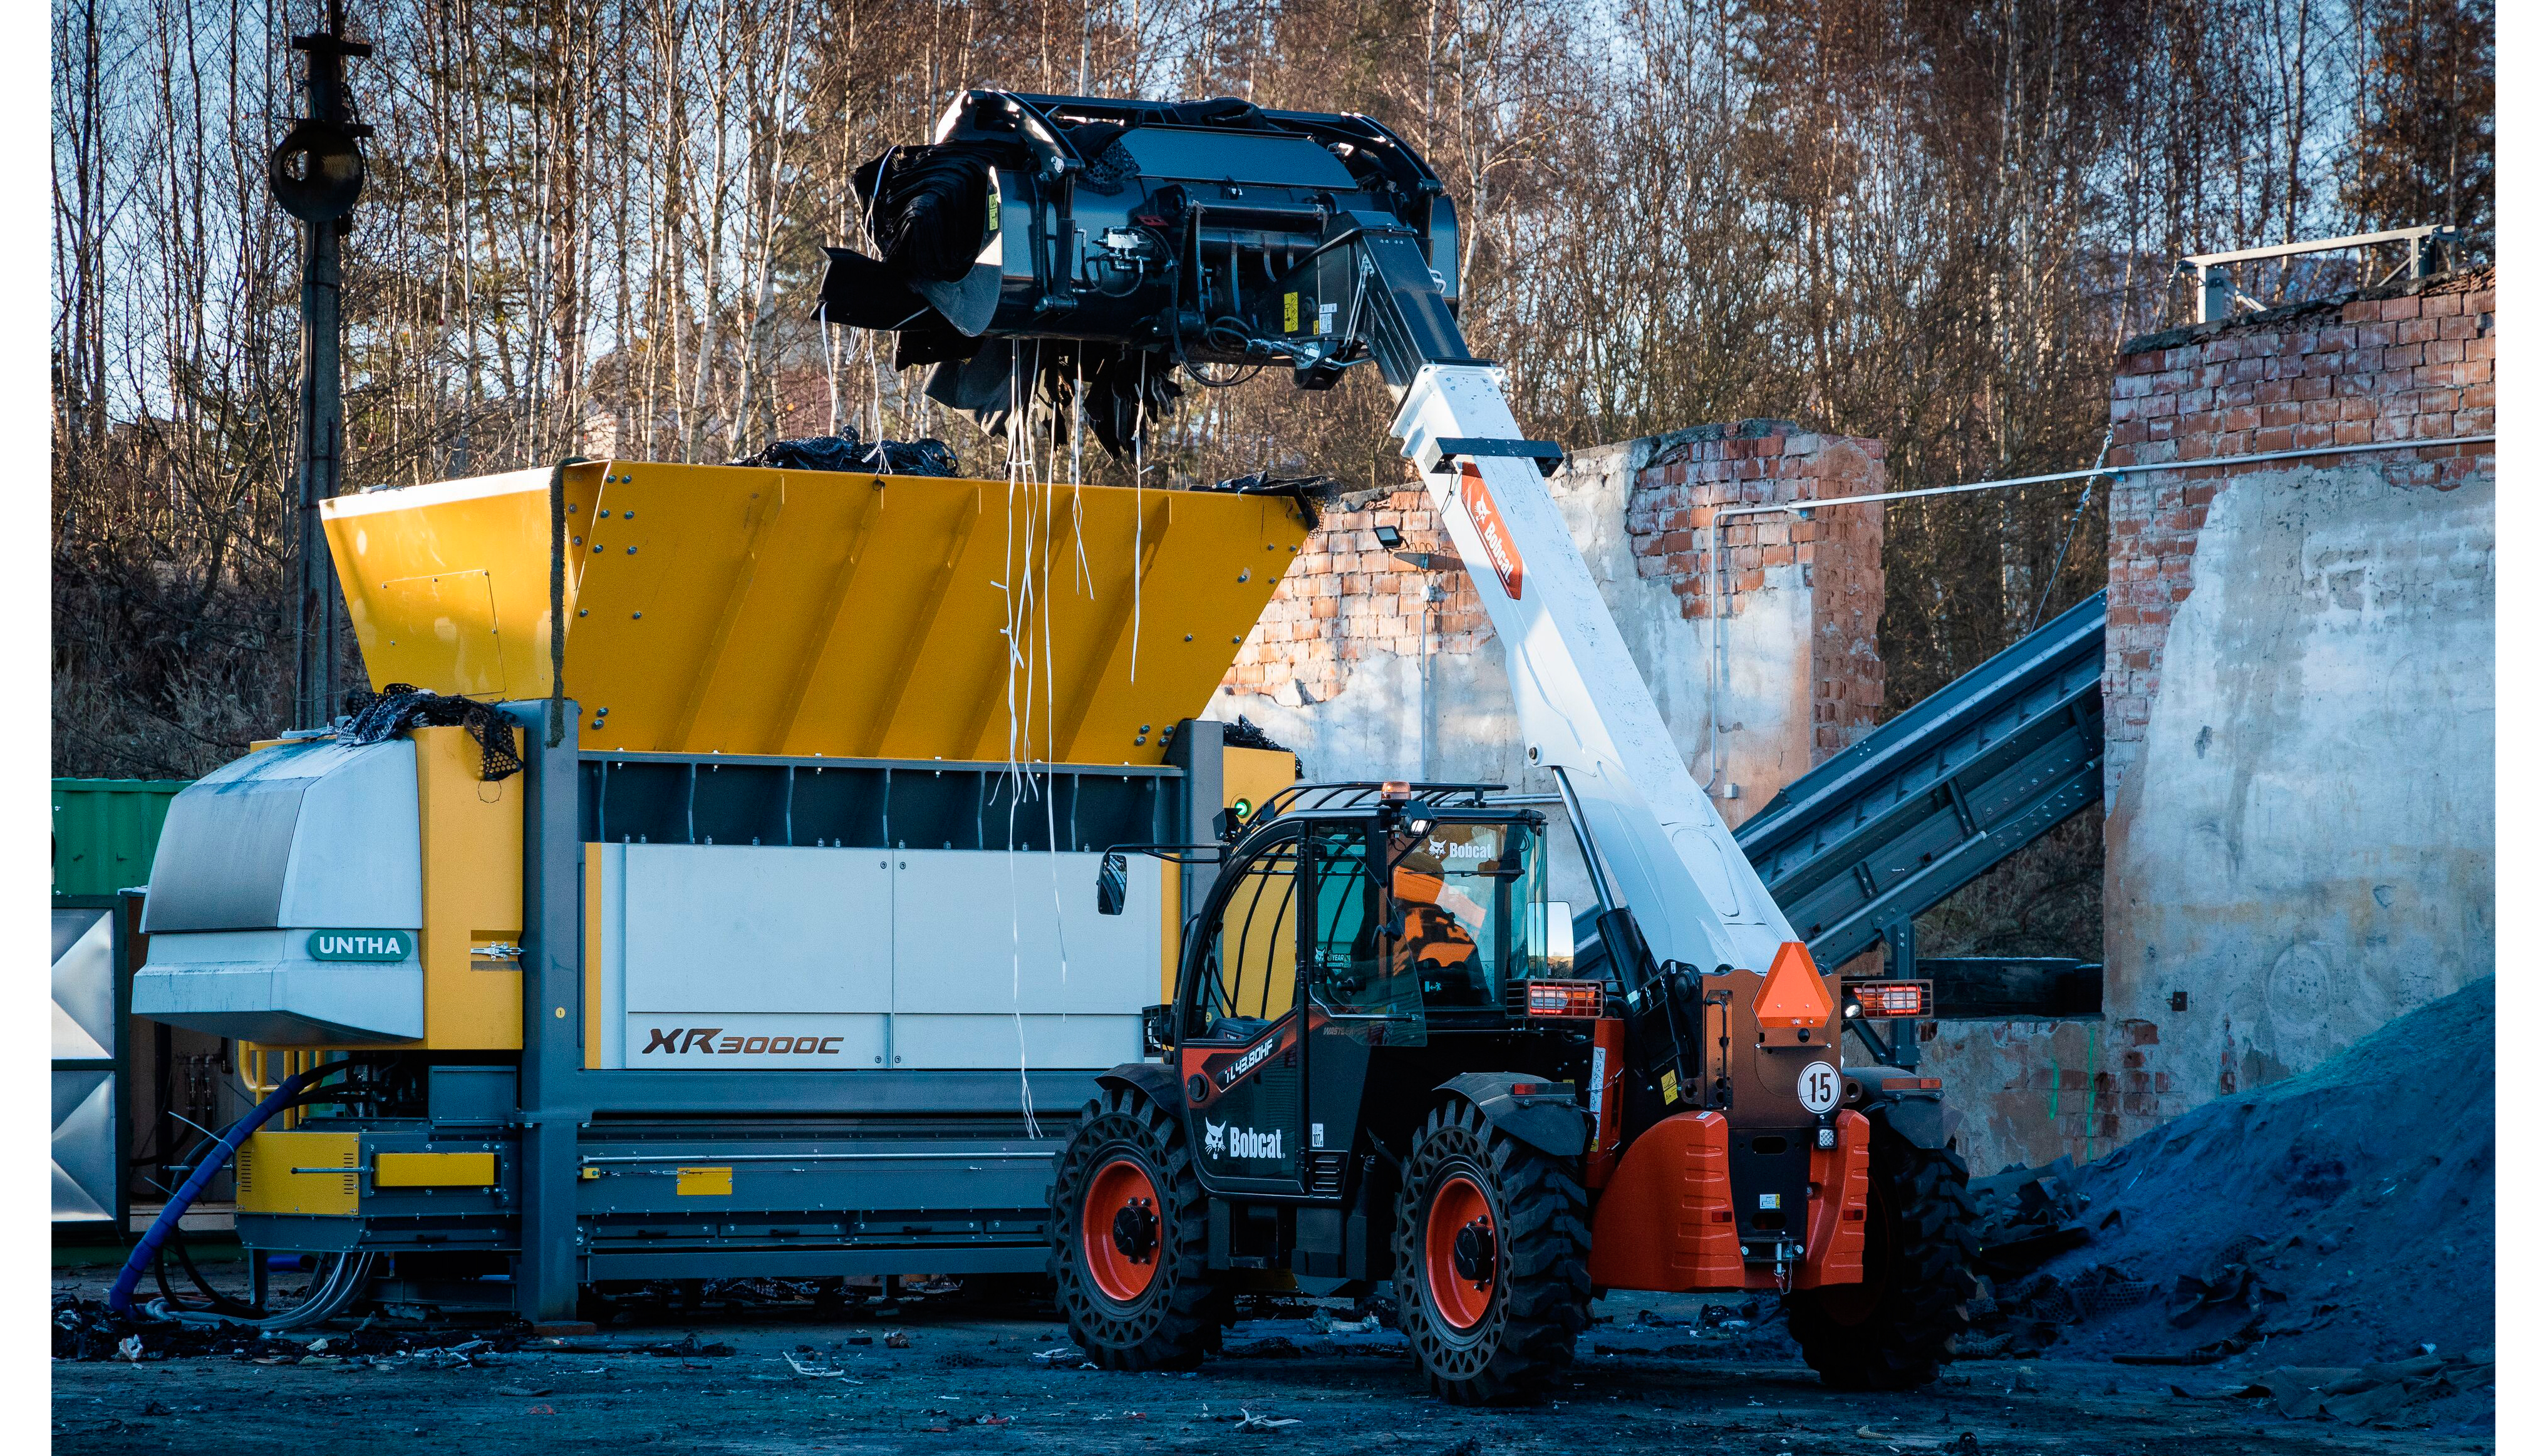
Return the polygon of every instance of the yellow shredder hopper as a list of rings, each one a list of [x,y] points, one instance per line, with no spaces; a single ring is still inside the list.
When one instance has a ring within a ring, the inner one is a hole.
[[[566,467],[566,693],[584,707],[583,746],[608,751],[1108,764],[1160,762],[1167,728],[1202,709],[1307,533],[1297,501],[1275,497],[611,461]],[[544,468],[337,498],[322,507],[332,552],[370,679],[498,701],[550,694],[551,474]]]
[[[1209,837],[1212,813],[1292,777],[1290,754],[1169,746],[1174,726],[1199,714],[1307,534],[1302,501],[1275,497],[609,461],[374,492],[326,501],[323,519],[370,680],[494,702],[532,703],[552,692],[551,592],[563,592],[565,695],[578,705],[571,791],[586,864],[577,905],[524,905],[527,780],[476,781],[477,748],[457,729],[434,727],[369,746],[299,734],[221,771],[171,805],[171,851],[154,871],[150,1014],[267,1046],[504,1049],[522,1042],[522,942],[545,913],[581,917],[580,1050],[590,1068],[964,1069],[1019,1064],[1102,1067],[1138,1054],[1139,1011],[1171,976],[1187,888],[1168,864],[1135,886],[1129,914],[1100,917],[1090,888],[1107,846]],[[553,586],[552,526],[563,520],[564,573]],[[542,1022],[574,1015],[552,995]]]

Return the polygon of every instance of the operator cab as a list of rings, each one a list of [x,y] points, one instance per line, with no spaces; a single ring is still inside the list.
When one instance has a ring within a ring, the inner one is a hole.
[[[1178,1069],[1208,1184],[1239,1193],[1333,1196],[1356,1131],[1367,1126],[1364,1092],[1389,1080],[1431,1077],[1434,1054],[1375,1063],[1378,1048],[1436,1048],[1444,1068],[1473,1062],[1476,1039],[1521,1031],[1525,982],[1546,970],[1549,927],[1571,936],[1565,909],[1546,903],[1545,816],[1492,799],[1500,784],[1295,784],[1228,833],[1217,852],[1217,875],[1185,937],[1175,1001],[1161,1009],[1160,1050]],[[1122,869],[1112,863],[1101,882],[1101,909]]]
[[[1232,832],[1216,881],[1186,943],[1177,1025],[1180,1041],[1250,1040],[1295,1005],[1322,1022],[1353,1021],[1371,1045],[1423,1046],[1430,1031],[1502,1026],[1507,986],[1524,980],[1546,959],[1544,819],[1535,811],[1492,804],[1493,785],[1296,785]]]

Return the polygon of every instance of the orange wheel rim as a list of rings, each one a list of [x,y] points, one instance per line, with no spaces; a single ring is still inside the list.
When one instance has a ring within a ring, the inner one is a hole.
[[[1148,1290],[1157,1273],[1162,1230],[1157,1190],[1145,1167],[1131,1157],[1119,1157],[1103,1165],[1090,1181],[1081,1212],[1081,1240],[1084,1262],[1097,1289],[1110,1300],[1125,1304],[1136,1302]]]
[[[1434,1192],[1426,1222],[1425,1264],[1428,1291],[1436,1313],[1454,1328],[1469,1329],[1483,1320],[1492,1304],[1498,1272],[1496,1227],[1489,1202],[1478,1182],[1463,1173],[1444,1180]]]

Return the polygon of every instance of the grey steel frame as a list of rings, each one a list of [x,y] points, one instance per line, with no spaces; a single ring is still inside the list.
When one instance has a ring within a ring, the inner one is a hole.
[[[2242,304],[2254,312],[2268,307],[2240,292],[2235,285],[2233,269],[2236,263],[2400,241],[2411,243],[2409,257],[2401,268],[2418,280],[2442,270],[2441,247],[2461,240],[2461,230],[2449,225],[2427,225],[2183,257],[2177,263],[2176,274],[2198,280],[2196,323],[2229,319]]]

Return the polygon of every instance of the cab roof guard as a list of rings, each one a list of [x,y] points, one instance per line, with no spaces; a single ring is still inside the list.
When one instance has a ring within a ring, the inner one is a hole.
[[[1405,804],[1454,808],[1490,808],[1486,795],[1502,791],[1507,786],[1500,783],[1468,782],[1348,781],[1300,783],[1288,786],[1269,797],[1248,820],[1251,824],[1288,814],[1375,806],[1385,802],[1384,792],[1406,789]]]

